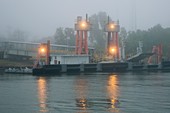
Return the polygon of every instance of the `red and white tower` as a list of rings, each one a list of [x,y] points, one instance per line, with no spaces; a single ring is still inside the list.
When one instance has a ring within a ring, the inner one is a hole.
[[[88,41],[87,36],[88,38],[88,32],[90,29],[90,23],[86,14],[86,18],[84,21],[81,16],[78,16],[77,18],[77,22],[75,23],[76,37],[76,46],[75,50],[76,54],[80,55],[81,54],[88,54]]]
[[[108,56],[112,56],[116,59],[118,60],[120,59],[119,46],[119,38],[118,33],[120,30],[119,21],[116,22],[112,21],[109,20],[109,16],[108,18],[108,22],[105,27],[105,31],[107,32],[107,38],[108,36],[107,43],[107,52]]]

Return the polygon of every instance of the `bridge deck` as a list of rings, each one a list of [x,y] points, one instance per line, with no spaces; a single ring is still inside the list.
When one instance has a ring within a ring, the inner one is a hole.
[[[149,57],[153,55],[155,53],[141,53],[137,54],[127,59],[127,61],[132,62],[137,62],[141,60]]]

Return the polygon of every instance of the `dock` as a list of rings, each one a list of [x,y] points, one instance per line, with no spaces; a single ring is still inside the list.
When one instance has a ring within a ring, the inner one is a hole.
[[[170,61],[165,61],[167,62],[163,62],[160,64],[156,64],[150,65],[140,64],[136,65],[129,62],[125,62],[109,63],[105,63],[87,64],[66,64],[48,65],[44,65],[43,67],[39,68],[34,68],[33,71],[32,75],[57,75],[63,73],[84,73],[101,72],[124,72],[137,71],[135,72],[142,71],[151,71],[155,72],[160,71],[170,71]]]

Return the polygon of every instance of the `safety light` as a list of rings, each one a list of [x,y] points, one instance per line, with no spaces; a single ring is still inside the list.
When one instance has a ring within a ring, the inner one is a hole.
[[[75,24],[75,30],[78,31],[89,31],[91,26],[89,21],[87,20],[89,19],[86,19],[78,18],[76,23]]]
[[[87,27],[87,23],[85,22],[81,22],[81,24],[80,24],[82,28],[86,28]]]
[[[43,53],[45,53],[45,48],[40,48],[40,52]]]
[[[105,31],[108,32],[119,32],[120,28],[119,24],[115,22],[112,21],[112,22],[107,23],[105,27]]]
[[[47,51],[47,45],[45,44],[41,44],[39,47],[39,52],[42,56],[46,56],[45,55]]]
[[[115,25],[114,24],[110,24],[110,28],[113,29],[115,28]]]
[[[112,47],[111,52],[115,52],[115,49],[113,48]]]
[[[115,47],[111,47],[110,49],[110,53],[113,54],[117,53],[116,52],[116,48]]]

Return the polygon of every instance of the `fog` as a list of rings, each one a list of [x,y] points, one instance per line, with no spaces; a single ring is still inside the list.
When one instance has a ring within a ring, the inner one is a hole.
[[[161,24],[161,26],[166,27],[170,27],[170,17],[169,13],[170,9],[169,4],[170,4],[170,0],[83,0],[28,0],[0,0],[0,34],[4,35],[14,30],[19,29],[28,33],[30,37],[35,37],[39,38],[53,35],[57,27],[74,27],[74,23],[78,15],[79,16],[84,16],[87,12],[89,16],[101,11],[106,12],[114,21],[119,19],[121,27],[125,27],[127,30],[142,29],[147,29],[157,24]]]

